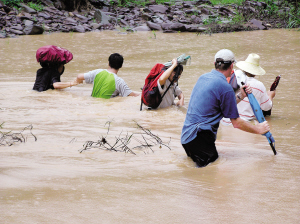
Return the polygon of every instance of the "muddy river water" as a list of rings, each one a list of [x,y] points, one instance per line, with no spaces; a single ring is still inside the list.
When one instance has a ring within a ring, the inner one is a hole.
[[[0,223],[300,223],[300,99],[299,95],[300,77],[300,32],[289,30],[262,31],[201,35],[189,33],[166,34],[147,32],[134,33],[125,35],[114,31],[81,34],[77,33],[64,33],[34,36],[24,36],[14,39],[0,39],[0,125],[3,121],[1,132],[19,132],[32,123],[32,132],[37,138],[37,142],[28,132],[24,131],[28,141],[10,146],[0,146]],[[282,77],[277,90],[271,117],[267,118],[275,139],[278,155],[274,155],[265,137],[246,133],[229,126],[220,126],[216,143],[220,158],[205,168],[198,169],[186,155],[180,143],[180,136],[192,88],[200,75],[213,69],[214,54],[221,48],[231,49],[235,54],[237,60],[245,60],[249,53],[258,53],[261,57],[261,65],[268,73],[258,79],[268,88],[278,74]],[[168,61],[184,53],[192,57],[191,65],[184,68],[179,84],[185,96],[185,106],[181,108],[175,106],[155,111],[139,111],[140,97],[115,98],[107,100],[91,98],[92,85],[84,84],[62,90],[51,90],[40,93],[32,90],[36,71],[40,67],[35,58],[36,51],[39,47],[52,44],[66,48],[73,53],[74,59],[67,65],[61,81],[72,81],[78,74],[98,68],[107,68],[107,58],[112,53],[118,52],[125,57],[124,64],[118,75],[124,79],[132,90],[139,92],[146,76],[155,63]],[[169,146],[155,146],[150,149],[135,150],[136,154],[110,151],[94,148],[79,153],[86,141],[97,141],[104,135],[108,141],[115,142],[117,137],[139,132],[136,122],[161,138]],[[111,126],[105,125],[109,120]]]

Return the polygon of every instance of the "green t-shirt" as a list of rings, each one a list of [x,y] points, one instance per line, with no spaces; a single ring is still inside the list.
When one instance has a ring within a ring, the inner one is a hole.
[[[116,88],[114,74],[110,73],[106,70],[103,70],[97,74],[94,80],[94,84],[92,94],[93,97],[109,99],[112,95],[114,92]]]

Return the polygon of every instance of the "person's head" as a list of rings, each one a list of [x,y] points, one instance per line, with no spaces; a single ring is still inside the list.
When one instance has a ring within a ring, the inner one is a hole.
[[[109,62],[109,66],[114,69],[118,70],[122,67],[124,59],[123,60],[123,56],[117,53],[114,53],[110,55],[108,60]]]
[[[232,71],[233,66],[233,63],[235,63],[235,57],[232,51],[231,51],[227,49],[223,49],[219,51],[218,51],[215,56],[215,62],[214,62],[216,70],[223,71],[227,71],[230,67]]]
[[[174,78],[174,82],[177,82],[179,79],[183,71],[183,66],[180,64],[178,64],[172,72],[169,78],[169,79],[171,82]]]
[[[240,61],[236,63],[236,65],[237,67],[245,72],[247,76],[252,77],[256,76],[257,75],[263,75],[266,73],[264,69],[259,66],[259,64],[260,56],[254,53],[250,53],[245,61]]]
[[[43,68],[54,69],[58,71],[61,76],[63,74],[65,69],[64,64],[65,63],[55,63],[51,62],[53,63],[47,62],[40,62],[40,64],[42,67]]]

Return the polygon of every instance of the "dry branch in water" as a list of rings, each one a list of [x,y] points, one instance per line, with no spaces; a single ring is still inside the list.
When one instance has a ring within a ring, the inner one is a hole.
[[[37,141],[37,140],[36,136],[32,133],[33,126],[32,125],[28,125],[30,126],[25,127],[21,132],[13,133],[11,131],[4,133],[0,131],[0,146],[11,146],[16,143],[25,143],[27,139],[27,134],[26,136],[23,132],[27,130],[31,133],[29,134],[34,137],[35,141]],[[0,127],[1,129],[4,123],[4,122],[0,125]]]
[[[122,132],[117,136],[116,136],[113,144],[109,143],[107,139],[107,135],[109,134],[109,130],[111,122],[106,122],[105,127],[108,123],[108,129],[107,133],[105,137],[102,136],[101,139],[95,142],[93,141],[86,141],[82,149],[78,150],[81,154],[84,150],[92,149],[90,148],[95,148],[113,151],[120,152],[130,153],[136,155],[135,150],[142,150],[146,154],[149,150],[153,151],[152,147],[159,145],[160,149],[163,145],[164,146],[170,149],[168,145],[170,142],[170,140],[167,144],[162,142],[161,138],[151,132],[150,130],[143,127],[136,122],[137,128],[139,132],[130,134],[128,132],[125,136],[121,137]]]

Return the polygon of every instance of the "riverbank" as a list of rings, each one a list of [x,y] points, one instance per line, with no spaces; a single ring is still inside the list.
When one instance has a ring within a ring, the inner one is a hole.
[[[26,3],[20,3],[16,6],[8,5],[4,5],[0,0],[0,38],[15,37],[21,35],[32,35],[59,32],[98,32],[104,30],[118,30],[122,32],[149,31],[159,31],[167,33],[174,32],[192,32],[209,34],[216,33],[242,31],[263,30],[275,28],[300,28],[299,18],[293,18],[292,12],[293,8],[289,7],[284,7],[283,2],[276,2],[277,11],[273,4],[271,5],[264,2],[250,1],[246,1],[241,5],[234,4],[222,5],[214,5],[208,0],[166,2],[163,4],[148,4],[143,7],[132,4],[122,7],[118,6],[111,1],[90,1],[86,7],[79,10],[71,11],[67,11],[68,7],[60,1],[43,0],[36,4],[30,2]]]

